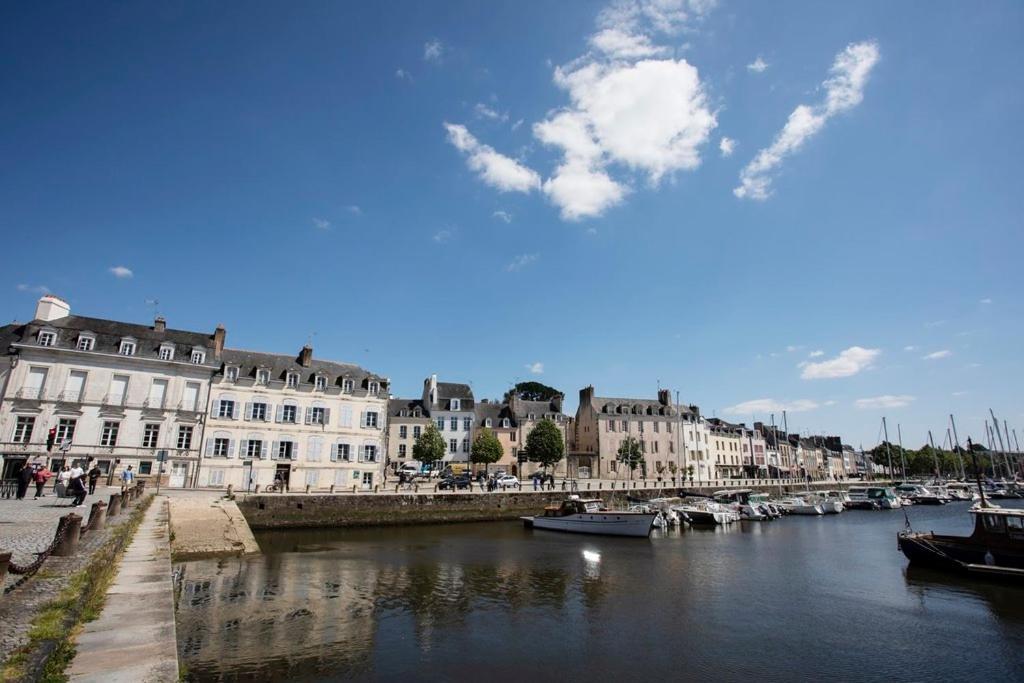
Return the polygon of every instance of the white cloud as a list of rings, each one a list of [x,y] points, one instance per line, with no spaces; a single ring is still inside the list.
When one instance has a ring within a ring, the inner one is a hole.
[[[444,125],[448,133],[449,142],[466,155],[468,167],[477,173],[484,182],[502,192],[514,191],[528,193],[540,187],[540,177],[536,172],[513,159],[497,152],[489,146],[480,143],[463,125],[446,123]]]
[[[720,140],[719,147],[721,155],[724,158],[730,157],[734,152],[736,144],[735,140],[728,137],[722,137]]]
[[[442,243],[446,242],[450,240],[453,234],[451,230],[446,229],[442,229],[434,234],[432,237],[432,240],[437,243]]]
[[[755,60],[755,61],[747,65],[747,69],[752,72],[759,73],[763,73],[770,65],[764,61],[760,55]]]
[[[515,272],[537,261],[540,256],[537,254],[524,254],[517,257],[505,267],[507,272]]]
[[[813,358],[820,357],[824,355],[824,351],[822,350],[816,350],[809,353],[808,357]]]
[[[751,415],[787,412],[804,412],[813,410],[819,407],[818,403],[812,400],[806,399],[785,402],[769,398],[764,398],[744,402],[725,408],[723,413],[733,415]]]
[[[940,350],[925,355],[921,359],[928,360],[935,360],[945,358],[951,356],[952,352],[949,350]]]
[[[541,362],[535,362],[524,365],[532,374],[542,374],[544,371],[544,364]]]
[[[989,298],[982,298],[979,303],[984,304],[991,304],[993,299]]]
[[[612,59],[634,59],[665,55],[670,50],[666,47],[653,45],[649,36],[642,34],[635,34],[616,28],[607,28],[590,37],[589,42],[591,46],[600,51]]]
[[[869,367],[881,352],[879,349],[869,349],[857,346],[853,346],[843,351],[835,358],[819,362],[804,362],[799,366],[803,368],[801,378],[806,379],[823,379],[847,377],[855,375]]]
[[[349,205],[344,208],[351,214],[356,215],[362,215],[362,210],[360,206],[356,205]]]
[[[51,293],[51,290],[45,285],[38,285],[18,284],[16,287],[17,291],[24,292],[29,292],[42,295]]]
[[[108,271],[119,279],[129,279],[133,277],[133,271],[130,269],[122,265],[109,267]]]
[[[908,352],[912,352],[917,350],[920,347],[913,345],[908,345],[904,347],[904,351]]]
[[[805,347],[801,346],[803,345],[789,345],[786,347],[786,351],[791,353],[794,352],[798,351]]]
[[[873,42],[863,42],[849,45],[837,55],[831,68],[829,78],[821,84],[825,91],[825,99],[814,107],[802,104],[796,107],[789,117],[784,127],[770,146],[759,151],[752,161],[741,171],[739,186],[734,189],[736,197],[760,200],[767,199],[771,193],[772,174],[785,158],[798,151],[806,141],[820,131],[829,119],[858,105],[863,100],[863,91],[871,71],[879,59],[878,45]]]
[[[519,127],[521,127],[525,120],[521,118],[517,120],[511,125],[511,129],[514,133]]]
[[[833,400],[828,400],[822,403],[822,405],[827,407],[831,406],[836,405],[837,401]]]
[[[968,394],[968,392],[966,391],[954,391],[953,393],[952,391],[952,396],[957,397],[962,396]]]
[[[855,406],[860,409],[874,409],[897,408],[906,407],[915,400],[915,396],[905,395],[883,395],[875,397],[859,399],[855,400]]]
[[[424,46],[423,59],[429,62],[440,62],[444,51],[444,47],[440,40],[434,39],[427,42]]]
[[[492,213],[492,217],[502,221],[507,224],[512,223],[512,216],[507,212],[503,210],[497,210]]]
[[[405,80],[410,82],[414,81],[410,73],[404,69],[398,68],[395,72],[395,77],[401,80]]]
[[[598,17],[598,25],[603,28],[613,28],[626,32],[636,32],[644,28],[661,33],[675,34],[685,29],[694,21],[699,20],[717,6],[717,0],[617,0],[601,11]]]
[[[477,117],[502,122],[506,122],[509,117],[507,113],[500,113],[484,103],[477,103],[474,108]]]
[[[331,229],[331,224],[329,220],[314,217],[312,220],[313,225],[318,229],[325,231]]]
[[[628,188],[618,183],[602,170],[591,169],[586,163],[578,161],[569,161],[557,168],[555,175],[544,182],[543,191],[556,206],[560,207],[560,215],[565,220],[573,221],[602,215],[607,209],[620,203],[629,192]]]

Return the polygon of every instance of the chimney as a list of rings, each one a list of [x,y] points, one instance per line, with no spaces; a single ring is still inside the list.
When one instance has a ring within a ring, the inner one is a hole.
[[[670,403],[670,391],[667,389],[658,389],[658,399],[659,403],[663,406],[668,406]]]
[[[558,413],[562,413],[564,395],[560,393],[552,397],[551,404],[554,412]]]
[[[35,315],[35,319],[45,321],[51,321],[60,319],[70,315],[70,305],[62,299],[52,294],[48,294],[43,296],[38,300]]]
[[[222,324],[219,324],[216,329],[214,335],[214,354],[215,358],[220,359],[225,346],[226,336],[226,330]]]
[[[159,332],[166,332],[166,319],[162,316],[157,316],[154,320],[154,331]]]
[[[305,344],[301,350],[298,359],[299,363],[304,367],[311,367],[313,350],[309,344]]]

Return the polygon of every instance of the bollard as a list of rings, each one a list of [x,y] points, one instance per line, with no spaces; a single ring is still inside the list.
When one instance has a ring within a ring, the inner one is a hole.
[[[352,488],[352,492],[353,494],[357,493],[357,485],[353,485]]]
[[[101,501],[96,501],[92,506],[87,528],[92,531],[102,530],[105,526],[107,504]]]
[[[335,486],[336,485],[332,484],[329,491],[331,494],[335,493]]]
[[[130,506],[131,499],[130,498],[130,494],[127,490],[121,493],[121,510],[127,511]]]
[[[591,488],[591,483],[589,482],[587,482],[587,490],[589,491]]]
[[[3,585],[5,580],[10,562],[11,554],[10,552],[2,552],[0,555],[0,585]]]
[[[260,484],[256,484],[254,489],[254,493],[256,494],[259,494],[261,485]]]
[[[139,493],[140,497],[143,493],[144,495],[146,482],[145,480],[139,480],[137,486]]]
[[[379,491],[379,485],[375,485],[374,488],[374,493],[378,493]]]
[[[233,484],[229,484],[227,488],[226,496],[228,499],[232,499],[234,495],[233,486]]]
[[[308,494],[309,494],[311,489],[311,485],[309,484],[308,483],[305,487],[305,493]]]
[[[107,516],[112,517],[117,515],[120,513],[121,505],[121,496],[118,494],[110,494],[107,509]]]
[[[418,493],[418,490],[419,484],[414,484],[414,493]]]
[[[54,556],[65,557],[73,556],[76,551],[80,536],[82,517],[73,513],[61,517],[55,536],[56,544],[51,554]]]
[[[598,481],[598,490],[601,490],[603,486],[603,482]]]

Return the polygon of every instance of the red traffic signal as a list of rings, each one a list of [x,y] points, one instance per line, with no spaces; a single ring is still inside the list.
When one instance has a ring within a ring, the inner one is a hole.
[[[47,451],[52,451],[56,438],[57,431],[56,427],[51,427],[48,432],[47,440],[46,443]]]

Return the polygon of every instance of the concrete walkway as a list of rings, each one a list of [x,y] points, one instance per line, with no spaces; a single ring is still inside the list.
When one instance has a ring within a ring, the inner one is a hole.
[[[168,529],[168,502],[164,497],[155,499],[122,560],[117,576],[107,593],[105,606],[100,617],[87,625],[76,640],[76,655],[69,670],[70,680],[85,682],[94,681],[106,683],[140,683],[178,681],[178,665]]]
[[[192,496],[178,495],[169,499],[171,528],[173,532],[172,550],[176,560],[223,555],[243,555],[261,552],[247,522],[234,501],[206,496]]]

